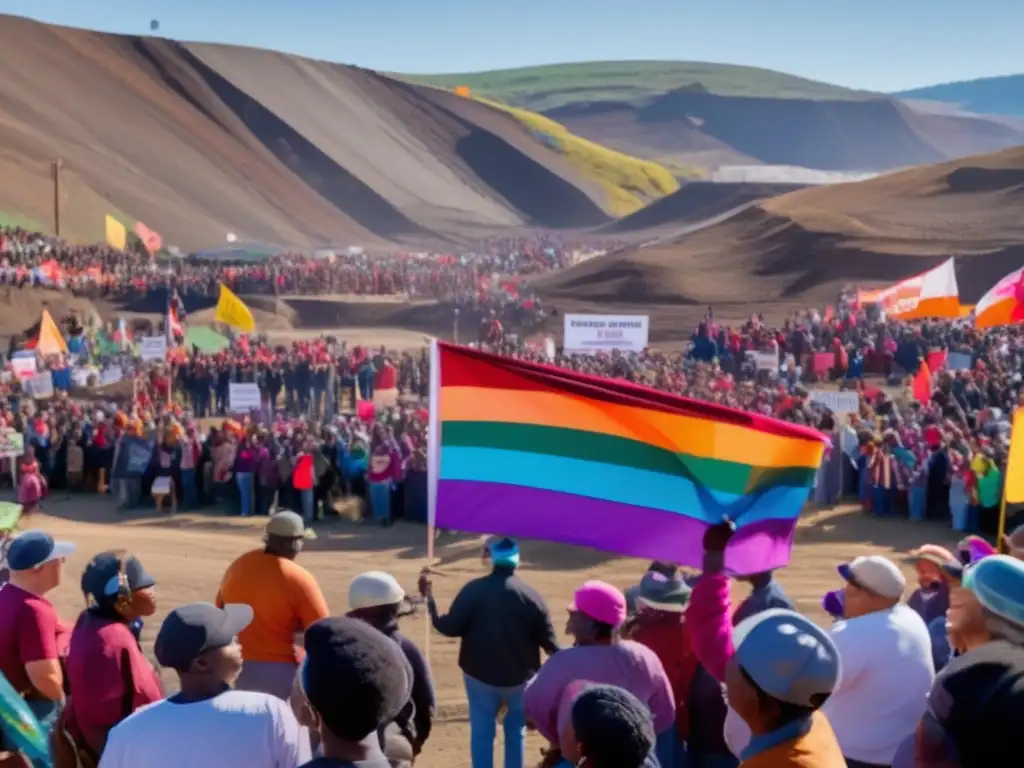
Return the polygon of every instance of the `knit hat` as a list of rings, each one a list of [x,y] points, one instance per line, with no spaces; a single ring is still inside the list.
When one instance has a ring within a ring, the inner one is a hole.
[[[410,699],[412,688],[412,675],[408,661],[395,641],[368,624],[357,619],[344,617],[331,617],[314,623],[306,630],[304,641],[306,656],[300,671],[300,681],[307,700],[332,734],[347,741],[359,741],[394,720]]]
[[[588,765],[593,765],[597,768],[642,768],[655,745],[655,733],[650,711],[635,696],[624,689],[608,685],[595,685],[587,687],[577,695],[572,705],[571,716],[572,729],[584,755],[588,758]]]

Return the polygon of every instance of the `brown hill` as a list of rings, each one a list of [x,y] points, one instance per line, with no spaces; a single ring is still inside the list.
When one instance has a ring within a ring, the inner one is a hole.
[[[671,339],[688,332],[709,304],[723,317],[742,317],[756,308],[781,311],[831,302],[843,284],[884,285],[920,272],[955,254],[958,259],[958,280],[963,300],[973,302],[1003,275],[1024,264],[1024,147],[886,175],[862,182],[804,189],[766,200],[718,224],[649,247],[623,250],[535,280],[534,285],[545,300],[561,310],[584,309],[589,311],[643,309],[655,316],[655,338]]]
[[[641,107],[617,103],[575,104],[547,113],[582,136],[645,156],[707,167],[755,162],[839,171],[884,171],[1001,149],[1024,142],[1024,135],[1019,126],[979,117],[919,113],[899,101],[884,98],[840,101],[719,96],[700,89],[684,88],[662,96]]]
[[[587,183],[561,155],[535,141],[516,120],[496,110],[429,89],[397,82],[367,71],[270,52],[224,46],[180,44],[162,39],[111,35],[54,27],[3,15],[0,28],[0,213],[49,223],[53,210],[50,160],[64,159],[62,229],[76,237],[99,239],[105,212],[141,219],[173,243],[188,248],[220,243],[228,231],[249,240],[299,246],[329,243],[372,245],[519,225],[558,227],[592,226],[608,221],[597,202],[603,192]]]
[[[776,183],[720,182],[688,182],[673,194],[652,203],[635,213],[599,228],[599,233],[618,234],[689,226],[710,220],[760,200],[781,195],[801,188],[805,185]]]

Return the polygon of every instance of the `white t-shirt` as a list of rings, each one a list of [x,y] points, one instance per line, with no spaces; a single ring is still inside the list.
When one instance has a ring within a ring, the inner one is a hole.
[[[295,768],[311,759],[308,737],[298,723],[289,705],[281,699],[262,693],[231,690],[207,700],[191,703],[174,703],[165,699],[137,710],[111,731],[98,768],[225,768],[232,766],[251,768]]]
[[[926,709],[927,700],[935,675],[930,636],[922,618],[904,603],[890,609],[839,622],[832,626],[831,636],[839,650],[842,664],[840,684],[822,709],[829,719],[845,758],[878,765],[890,765],[901,742],[915,730]]]

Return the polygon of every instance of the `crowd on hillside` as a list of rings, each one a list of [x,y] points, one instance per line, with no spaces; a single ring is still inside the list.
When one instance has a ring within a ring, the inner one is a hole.
[[[479,242],[474,250],[461,253],[411,252],[370,255],[357,248],[311,254],[283,251],[252,263],[226,257],[153,259],[143,248],[117,249],[104,244],[76,245],[44,234],[15,228],[0,228],[0,281],[9,285],[39,284],[66,287],[78,293],[94,296],[130,297],[173,284],[181,295],[215,296],[222,282],[237,293],[281,295],[304,294],[404,295],[408,297],[466,301],[496,293],[518,297],[519,282],[523,277],[565,267],[589,253],[583,244],[556,237],[539,235],[528,238],[496,238]]]

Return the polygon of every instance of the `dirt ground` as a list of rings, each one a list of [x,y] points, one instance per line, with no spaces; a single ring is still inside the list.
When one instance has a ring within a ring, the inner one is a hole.
[[[92,555],[105,549],[127,548],[139,557],[158,580],[160,612],[145,627],[143,639],[149,653],[157,628],[168,608],[190,601],[212,600],[224,570],[233,558],[260,544],[262,520],[225,517],[216,513],[161,515],[147,510],[131,515],[117,513],[111,499],[93,495],[73,496],[64,494],[49,499],[45,513],[29,523],[77,544],[78,550],[68,563],[64,584],[52,596],[64,620],[72,622],[84,603],[76,586],[83,567]],[[899,554],[928,541],[952,546],[954,539],[948,528],[936,525],[869,519],[850,506],[832,511],[807,511],[799,524],[794,564],[779,575],[782,584],[801,610],[823,623],[828,621],[819,604],[824,593],[839,585],[834,566],[863,553],[879,552]],[[391,570],[406,588],[414,591],[417,574],[426,561],[426,531],[422,526],[400,523],[390,530],[340,520],[318,527],[318,539],[309,542],[299,561],[317,577],[333,612],[345,612],[348,581],[361,571],[377,569]],[[559,631],[563,629],[564,610],[575,588],[587,578],[601,578],[624,588],[636,583],[647,563],[590,550],[542,542],[523,541],[523,577],[540,591],[548,602]],[[404,620],[403,630],[427,650],[438,690],[438,722],[419,765],[429,768],[456,768],[469,765],[467,708],[457,664],[458,643],[433,634],[427,641],[425,617],[417,615]],[[434,577],[435,591],[442,611],[466,581],[482,574],[479,537],[451,534],[437,540],[435,565],[444,575]],[[531,733],[529,754],[537,756],[541,741]]]

